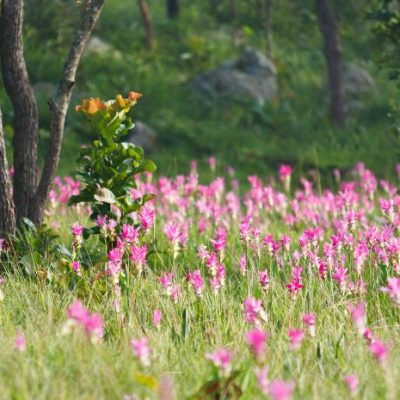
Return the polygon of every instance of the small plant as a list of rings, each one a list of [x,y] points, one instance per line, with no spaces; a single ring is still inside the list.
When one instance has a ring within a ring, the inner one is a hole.
[[[152,161],[144,159],[143,149],[131,143],[124,142],[123,138],[134,125],[128,113],[142,95],[135,92],[130,92],[127,99],[118,94],[114,100],[104,102],[97,98],[83,100],[81,105],[76,106],[76,111],[84,114],[99,137],[90,145],[82,148],[79,161],[80,169],[73,174],[84,183],[79,194],[70,198],[69,203],[71,205],[83,202],[91,204],[91,220],[99,222],[108,219],[112,219],[117,222],[116,231],[120,230],[123,224],[132,224],[134,221],[131,214],[140,210],[144,203],[152,198],[152,194],[146,194],[138,198],[133,198],[131,194],[132,190],[137,188],[134,177],[138,174],[144,172],[154,172],[157,168]],[[99,234],[102,228],[99,223],[95,226],[84,230],[84,236],[88,237],[92,234]],[[108,249],[113,248],[112,237],[108,241]]]

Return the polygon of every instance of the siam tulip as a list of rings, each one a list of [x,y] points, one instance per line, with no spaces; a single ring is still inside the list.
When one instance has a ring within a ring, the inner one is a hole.
[[[78,261],[74,261],[71,263],[71,267],[74,272],[79,276],[81,276],[81,269],[80,262]]]
[[[267,270],[265,270],[259,272],[259,281],[261,286],[264,291],[267,291],[269,286],[270,281],[269,276]]]
[[[392,278],[388,278],[388,283],[386,287],[381,288],[381,290],[389,294],[389,296],[392,301],[396,306],[400,306],[400,278],[390,277]]]
[[[227,233],[225,229],[223,228],[218,228],[216,234],[216,238],[213,240],[212,238],[210,241],[212,244],[213,248],[216,253],[218,253],[220,262],[222,262],[222,261],[224,257],[224,250],[226,246],[227,238]]]
[[[187,271],[186,278],[186,280],[188,283],[194,290],[197,296],[200,297],[202,296],[203,287],[204,285],[204,281],[202,277],[201,272],[198,268],[197,270],[193,271],[194,272]]]
[[[337,283],[339,287],[342,292],[346,290],[347,279],[348,277],[347,273],[347,269],[343,267],[338,267],[340,266],[336,267],[332,276],[333,280],[335,280]]]
[[[73,244],[72,244],[74,251],[78,250],[81,246],[83,242],[83,235],[84,227],[82,226],[77,222],[75,222],[71,227],[71,232],[73,236]]]
[[[316,318],[314,313],[308,313],[303,315],[302,320],[307,329],[307,331],[310,337],[315,337],[316,334],[315,323]]]
[[[231,364],[233,357],[233,356],[226,348],[222,348],[218,350],[217,350],[212,353],[210,353],[206,354],[206,358],[210,360],[217,369],[218,369],[222,376],[227,377],[230,373],[232,369],[232,364]]]
[[[246,321],[256,326],[262,325],[261,324],[261,322],[267,320],[267,316],[262,306],[262,304],[261,300],[258,300],[252,297],[248,297],[244,302],[243,306],[244,306],[245,317]]]
[[[160,327],[160,326],[162,318],[162,314],[161,310],[157,309],[156,308],[153,312],[153,324],[158,330]]]
[[[244,255],[242,255],[239,260],[238,264],[238,268],[242,276],[244,276],[246,274],[247,266],[246,256]]]
[[[139,236],[139,228],[134,229],[136,228],[134,226],[123,224],[120,237],[125,242],[129,243],[133,243],[137,241]]]
[[[280,166],[278,171],[279,177],[279,178],[283,184],[286,191],[287,192],[289,192],[290,188],[291,175],[292,175],[293,170],[291,166],[289,165],[283,164],[281,165]]]
[[[0,254],[2,253],[5,248],[5,239],[0,238]]]
[[[146,262],[147,250],[147,246],[145,245],[141,246],[137,246],[135,245],[130,248],[131,253],[129,258],[137,269],[139,275],[140,275]]]
[[[367,327],[364,331],[363,333],[363,337],[367,344],[372,344],[375,340],[375,339],[372,332],[370,328]]]
[[[148,341],[149,340],[145,337],[144,337],[140,339],[135,339],[131,340],[131,346],[135,356],[137,357],[144,367],[149,367],[151,364],[151,350]]]
[[[262,362],[265,357],[265,351],[267,335],[265,332],[259,329],[254,329],[247,332],[245,337],[246,341],[250,348],[255,358],[258,362]]]
[[[268,394],[268,387],[270,382],[268,376],[269,369],[268,366],[265,366],[261,368],[255,368],[254,372],[255,372],[256,377],[258,385],[262,393],[266,395]]]
[[[18,352],[25,352],[26,348],[26,340],[24,334],[21,332],[19,332],[15,338],[15,348],[16,348]]]
[[[359,383],[358,375],[352,374],[344,377],[344,380],[350,393],[350,394],[352,397],[356,395]]]
[[[67,309],[68,323],[64,326],[63,333],[69,333],[72,326],[78,326],[82,327],[87,335],[91,340],[94,343],[98,342],[103,337],[104,333],[104,324],[99,314],[91,314],[82,304],[78,299]]]
[[[348,307],[349,312],[350,312],[353,323],[357,329],[358,333],[361,335],[363,335],[367,326],[367,322],[366,311],[365,306],[366,306],[365,302],[361,302],[361,303],[355,305],[351,304]]]
[[[291,350],[296,350],[300,348],[301,346],[301,344],[305,337],[304,332],[302,329],[290,329],[288,333],[288,335],[290,342],[290,346]]]
[[[216,158],[214,156],[210,156],[208,159],[208,163],[210,168],[212,172],[215,172],[216,168]]]
[[[169,241],[171,242],[173,251],[173,259],[175,260],[178,255],[179,251],[179,246],[183,241],[183,233],[180,228],[178,224],[171,222],[170,223],[166,223],[163,228],[163,231]]]
[[[293,392],[295,388],[295,384],[292,380],[288,382],[280,380],[276,380],[271,382],[268,386],[268,394],[271,398],[273,400],[290,400],[292,397]]]
[[[373,356],[374,356],[378,363],[382,364],[386,361],[389,356],[390,352],[390,346],[377,339],[374,342],[369,345],[369,349]]]
[[[217,264],[215,274],[209,280],[210,285],[214,293],[216,294],[220,288],[224,285],[225,281],[225,275],[226,273],[224,265],[220,264]]]
[[[122,267],[122,258],[123,254],[121,249],[117,247],[118,248],[111,249],[108,253],[108,262],[106,268],[106,273],[109,275],[114,277],[116,280],[118,275],[121,271]]]
[[[148,207],[145,206],[140,210],[139,215],[140,224],[144,231],[148,231],[154,224],[155,216],[155,212]]]

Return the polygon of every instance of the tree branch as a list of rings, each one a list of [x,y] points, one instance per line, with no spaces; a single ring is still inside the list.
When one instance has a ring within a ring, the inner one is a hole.
[[[55,98],[49,101],[49,106],[51,114],[50,137],[48,148],[40,181],[34,199],[30,214],[32,221],[36,223],[40,223],[42,219],[44,206],[54,178],[59,161],[64,129],[66,114],[71,98],[73,88],[75,83],[76,73],[84,51],[94,27],[99,17],[106,0],[92,0],[86,2],[86,8],[82,16],[81,25],[71,46],[58,87],[57,93]]]

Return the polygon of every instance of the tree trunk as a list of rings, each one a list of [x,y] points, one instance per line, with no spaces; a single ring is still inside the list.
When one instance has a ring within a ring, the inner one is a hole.
[[[179,0],[167,0],[167,14],[170,19],[178,17],[179,13]]]
[[[273,0],[265,0],[264,9],[264,27],[265,35],[266,49],[266,53],[268,57],[272,57],[272,6]]]
[[[232,17],[234,20],[237,16],[238,15],[237,10],[237,5],[236,0],[230,0],[231,12]]]
[[[324,51],[328,72],[331,101],[331,117],[334,123],[340,126],[344,126],[346,121],[346,110],[343,77],[343,68],[337,23],[330,0],[316,0],[316,11],[319,23],[320,30],[323,37],[324,46]]]
[[[140,8],[142,20],[143,25],[145,33],[145,39],[146,45],[148,49],[152,49],[154,44],[154,35],[151,17],[150,10],[148,4],[146,0],[138,0],[138,3]]]
[[[20,222],[22,218],[27,216],[29,207],[33,198],[36,187],[36,174],[38,131],[38,113],[36,101],[29,79],[23,52],[23,39],[22,35],[23,25],[23,0],[2,0],[1,5],[0,30],[0,51],[2,75],[4,86],[13,106],[14,116],[13,124],[14,132],[13,146],[14,152],[14,199],[17,221]]]
[[[4,134],[2,122],[2,115],[0,109],[0,238],[4,235],[15,234],[16,224],[13,198],[12,195],[12,187],[8,170]]]
[[[77,69],[87,43],[103,8],[105,0],[94,0],[89,1],[83,14],[80,27],[72,44],[64,66],[63,74],[58,86],[56,97],[49,101],[49,106],[51,115],[50,132],[50,138],[41,178],[29,211],[29,218],[36,224],[42,223],[45,206],[50,189],[53,182],[60,158],[60,154],[64,131],[65,120],[75,81]]]

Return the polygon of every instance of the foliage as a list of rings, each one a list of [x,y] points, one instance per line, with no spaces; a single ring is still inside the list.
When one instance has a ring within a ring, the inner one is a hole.
[[[99,99],[83,100],[82,105],[76,107],[76,111],[83,112],[89,120],[98,137],[90,146],[83,146],[79,161],[80,169],[73,174],[85,184],[79,194],[70,198],[69,204],[71,205],[83,202],[91,204],[92,212],[90,216],[91,220],[95,222],[99,218],[114,218],[120,227],[125,223],[133,223],[131,214],[140,210],[143,204],[153,197],[149,194],[133,199],[131,191],[137,188],[135,181],[135,175],[145,172],[155,172],[156,168],[152,161],[144,159],[144,150],[132,143],[122,141],[124,136],[133,128],[132,120],[126,115],[141,95],[130,91],[128,99],[124,99],[119,94],[114,101],[103,102]],[[98,226],[85,230],[86,236],[99,233],[101,229]]]

